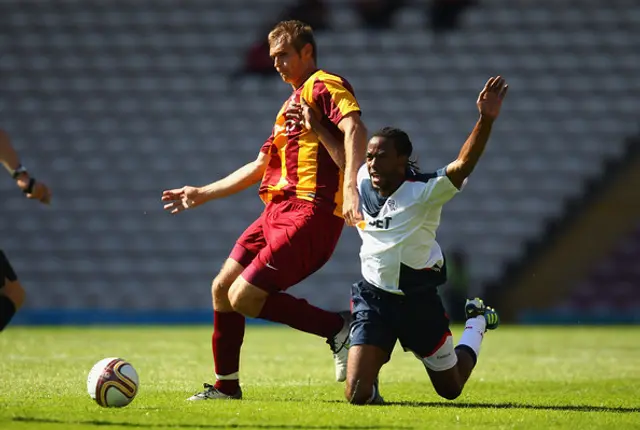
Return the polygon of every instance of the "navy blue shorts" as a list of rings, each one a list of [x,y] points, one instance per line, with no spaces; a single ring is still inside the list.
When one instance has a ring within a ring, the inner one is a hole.
[[[437,286],[430,286],[420,290],[415,290],[405,295],[394,294],[380,289],[363,280],[352,286],[351,292],[353,321],[351,325],[350,345],[371,345],[379,347],[391,354],[398,339],[405,351],[410,351],[421,357],[428,357],[440,348],[451,334],[449,327],[449,320],[437,291]]]

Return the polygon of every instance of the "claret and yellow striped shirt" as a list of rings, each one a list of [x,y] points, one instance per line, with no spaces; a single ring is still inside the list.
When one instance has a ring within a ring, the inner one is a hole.
[[[360,112],[360,108],[350,84],[343,78],[319,69],[285,101],[277,116],[271,135],[262,147],[261,151],[271,156],[269,164],[264,174],[259,191],[262,200],[267,203],[277,196],[288,198],[292,197],[314,202],[333,211],[337,216],[342,216],[342,190],[343,174],[333,160],[315,133],[307,130],[299,124],[286,123],[285,113],[290,103],[300,103],[301,96],[317,112],[321,114],[323,125],[334,134],[339,141],[344,141],[344,136],[337,126],[344,116],[352,112]]]

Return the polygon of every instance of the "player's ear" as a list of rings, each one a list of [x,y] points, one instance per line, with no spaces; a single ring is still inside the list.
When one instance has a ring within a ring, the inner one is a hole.
[[[302,48],[300,52],[302,59],[307,61],[313,59],[313,47],[310,43],[306,43]]]

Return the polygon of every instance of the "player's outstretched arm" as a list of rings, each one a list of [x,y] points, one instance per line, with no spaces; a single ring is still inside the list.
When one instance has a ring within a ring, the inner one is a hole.
[[[0,129],[0,161],[15,180],[17,185],[28,198],[37,200],[45,204],[49,204],[51,199],[51,193],[47,186],[43,183],[35,180],[23,166],[21,166],[18,154],[11,142],[9,135],[4,131]]]
[[[185,186],[181,188],[163,191],[161,200],[165,202],[164,209],[173,214],[196,207],[211,200],[222,198],[239,192],[251,186],[260,181],[269,162],[269,155],[262,152],[260,152],[256,160],[245,165],[224,178],[215,182],[201,187]]]
[[[322,125],[317,113],[309,106],[303,98],[301,98],[301,103],[290,104],[288,109],[285,115],[288,121],[293,121],[301,124],[307,129],[313,131],[326,149],[334,162],[344,172],[346,162],[344,145],[336,139],[334,135],[330,133],[328,129]]]
[[[489,138],[494,120],[499,116],[503,100],[508,90],[508,86],[505,81],[500,75],[489,79],[478,97],[477,104],[480,116],[473,130],[462,147],[457,159],[448,165],[445,172],[455,187],[460,188],[467,177],[471,174],[482,155]]]

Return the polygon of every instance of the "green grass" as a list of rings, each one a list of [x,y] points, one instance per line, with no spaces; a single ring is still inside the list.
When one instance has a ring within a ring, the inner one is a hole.
[[[503,327],[487,335],[478,364],[461,397],[452,402],[440,400],[435,393],[421,364],[398,348],[381,375],[381,391],[390,406],[351,407],[342,400],[342,385],[333,381],[333,364],[329,350],[322,340],[284,327],[250,326],[245,339],[241,369],[245,401],[186,402],[185,398],[197,391],[203,381],[212,381],[210,327],[44,328],[12,327],[0,336],[0,429],[128,429],[183,428],[191,429],[254,428],[325,429],[432,428],[551,429],[640,428],[640,327]],[[141,380],[139,394],[132,404],[122,409],[101,408],[91,400],[86,392],[86,373],[97,360],[109,356],[121,356],[135,365]]]

